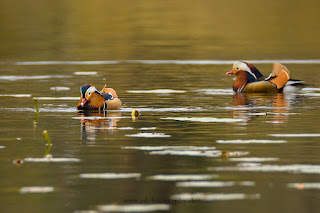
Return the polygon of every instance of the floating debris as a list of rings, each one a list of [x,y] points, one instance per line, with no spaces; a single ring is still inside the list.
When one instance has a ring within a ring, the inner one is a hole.
[[[141,116],[141,115],[137,110],[133,109],[131,114],[132,118],[135,118]]]
[[[244,140],[238,139],[236,140],[218,140],[215,142],[222,144],[242,144],[259,143],[264,143],[262,144],[270,143],[274,144],[275,143],[285,143],[288,141],[282,140],[270,140],[256,139]]]
[[[18,158],[14,160],[13,163],[18,166],[20,166],[25,162],[21,159]]]
[[[243,151],[222,151],[221,153],[221,157],[229,158],[236,157],[241,157],[249,154],[249,152]]]
[[[269,134],[269,136],[278,137],[320,137],[320,134],[304,133],[295,133],[293,134]]]
[[[185,121],[202,122],[209,122],[226,123],[243,122],[247,121],[245,119],[241,119],[225,118],[206,117],[164,117],[160,119],[167,120]]]
[[[140,150],[149,151],[166,150],[197,150],[201,151],[208,150],[213,150],[217,149],[215,147],[201,146],[125,146],[127,147],[122,147],[122,149],[131,149]]]
[[[54,86],[56,87],[50,87],[50,90],[59,91],[66,91],[71,89],[68,87],[58,86]]]
[[[167,138],[172,136],[168,135],[167,135],[163,133],[154,133],[156,132],[151,133],[143,132],[139,132],[141,133],[133,134],[127,134],[124,136],[131,137],[135,137],[150,138]]]
[[[170,198],[173,200],[192,200],[211,201],[215,201],[234,200],[253,199],[258,199],[260,198],[260,194],[254,194],[234,193],[227,194],[223,193],[182,193],[180,194],[176,194],[171,196]]]
[[[293,188],[301,190],[308,189],[320,189],[320,183],[289,183],[286,185],[290,188]]]
[[[163,89],[156,89],[152,90],[129,90],[126,92],[131,93],[152,93],[161,94],[176,93],[184,93],[188,92],[184,90],[179,90]]]
[[[17,137],[17,138],[15,139],[19,141],[23,139],[19,137]]]
[[[256,163],[249,163],[245,164],[239,164],[238,166],[234,167],[212,167],[207,169],[210,171],[237,171],[256,172],[290,172],[295,173],[316,174],[320,174],[320,165],[301,164],[283,165],[268,165]]]
[[[31,193],[45,193],[52,192],[54,191],[54,187],[50,186],[25,186],[20,189],[20,193],[22,194]]]
[[[6,146],[1,146],[0,144],[0,149],[6,148],[4,147]]]
[[[141,212],[166,211],[170,210],[170,205],[166,204],[139,204],[121,205],[112,204],[108,205],[99,205],[98,208],[99,211],[108,212]]]
[[[75,75],[96,75],[99,73],[95,71],[78,71],[73,73]]]
[[[83,173],[79,175],[81,176],[79,177],[83,178],[87,178],[102,179],[118,179],[135,178],[140,178],[141,176],[141,174],[139,173]]]
[[[179,181],[196,180],[208,180],[219,177],[217,176],[219,175],[211,174],[159,174],[161,175],[156,175],[147,177],[146,179],[149,180],[169,181]]]

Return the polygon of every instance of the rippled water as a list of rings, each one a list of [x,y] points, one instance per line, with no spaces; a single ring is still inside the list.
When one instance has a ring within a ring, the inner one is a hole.
[[[303,213],[319,211],[320,137],[320,83],[319,38],[320,34],[317,7],[313,6],[275,2],[233,2],[229,4],[202,0],[198,3],[171,1],[154,2],[150,1],[126,2],[126,7],[120,2],[101,1],[97,4],[79,1],[32,2],[16,4],[11,1],[2,1],[0,44],[0,111],[1,115],[0,128],[0,194],[1,212],[151,212],[155,211],[170,212],[284,212]],[[271,72],[273,62],[280,62],[286,65],[294,78],[304,80],[310,85],[297,94],[255,95],[233,94],[232,89],[233,78],[225,75],[235,60],[247,60],[257,66],[263,74]],[[80,113],[75,109],[79,99],[79,86],[90,83],[101,89],[105,84],[114,88],[125,105],[120,111]],[[47,130],[53,145],[48,148],[42,130]],[[141,113],[141,117],[131,117],[133,108]],[[33,97],[37,97],[39,110],[36,114]]]

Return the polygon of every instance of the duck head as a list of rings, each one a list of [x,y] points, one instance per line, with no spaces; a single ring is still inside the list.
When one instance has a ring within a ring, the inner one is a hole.
[[[95,87],[94,85],[84,85],[80,87],[80,94],[81,92],[80,100],[77,106],[77,109],[80,110],[94,110],[103,109],[105,104],[105,100],[101,94]]]
[[[230,75],[234,74],[236,78],[233,86],[233,90],[236,92],[241,92],[247,84],[252,82],[256,81],[263,76],[256,67],[249,63],[240,61],[233,64],[233,69],[225,74]]]

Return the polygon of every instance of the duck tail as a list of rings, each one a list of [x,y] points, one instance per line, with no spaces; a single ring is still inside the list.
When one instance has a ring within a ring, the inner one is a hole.
[[[273,71],[272,72],[268,78],[265,79],[272,83],[276,85],[277,87],[277,89],[279,89],[283,88],[290,78],[290,73],[288,69],[283,65],[278,63],[274,63]]]

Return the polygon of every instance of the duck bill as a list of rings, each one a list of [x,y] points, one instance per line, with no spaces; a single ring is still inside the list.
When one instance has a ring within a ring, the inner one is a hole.
[[[234,73],[234,71],[232,70],[228,72],[227,71],[226,75],[233,75]]]
[[[83,106],[86,104],[87,100],[86,98],[83,98],[80,105]]]

